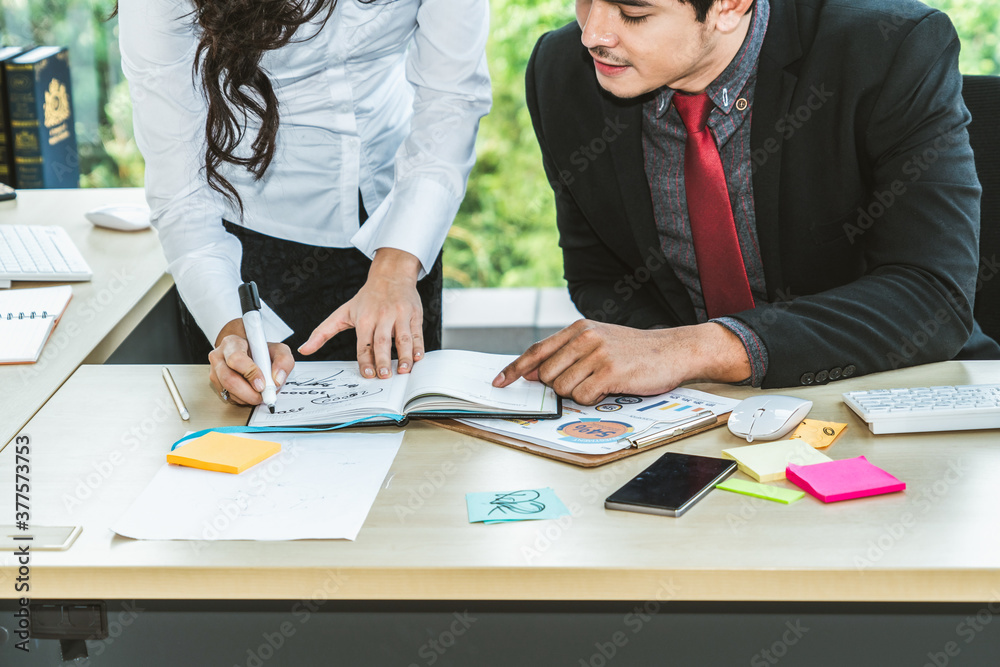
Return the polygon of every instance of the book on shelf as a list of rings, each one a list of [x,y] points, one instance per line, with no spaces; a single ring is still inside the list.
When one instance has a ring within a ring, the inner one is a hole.
[[[68,50],[64,47],[36,47],[4,62],[8,100],[7,112],[12,131],[16,186],[21,189],[36,188],[75,188],[79,186],[79,161],[74,124]]]
[[[557,418],[561,415],[560,400],[553,390],[539,382],[520,379],[503,389],[492,387],[492,381],[501,370],[517,357],[460,350],[439,350],[429,352],[406,374],[397,374],[395,360],[391,377],[386,379],[366,378],[360,374],[357,362],[298,362],[277,395],[274,415],[266,406],[258,405],[251,414],[248,425],[266,427],[327,427],[362,419],[370,423],[404,424],[409,418],[456,417]]]
[[[6,290],[0,291],[0,364],[33,363],[37,361],[47,340],[64,312],[72,296],[72,287],[67,285],[52,287]]]
[[[1,47],[0,52],[0,182],[15,188],[13,145],[13,138],[8,111],[9,106],[4,63],[22,53],[24,49],[20,47]]]

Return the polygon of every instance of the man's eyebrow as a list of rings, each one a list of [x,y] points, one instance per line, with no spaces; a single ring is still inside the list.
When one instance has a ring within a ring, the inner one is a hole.
[[[622,5],[645,8],[648,7],[655,7],[654,3],[647,0],[605,0],[610,4]]]

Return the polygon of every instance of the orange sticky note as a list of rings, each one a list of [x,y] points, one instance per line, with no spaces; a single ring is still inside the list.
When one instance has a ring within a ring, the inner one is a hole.
[[[212,432],[188,442],[167,454],[167,461],[174,464],[207,470],[237,474],[281,451],[280,443],[245,438],[216,432]]]

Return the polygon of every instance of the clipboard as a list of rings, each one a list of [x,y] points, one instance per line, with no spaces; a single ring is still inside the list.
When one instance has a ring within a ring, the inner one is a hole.
[[[428,421],[433,425],[453,431],[558,461],[586,468],[596,467],[651,450],[718,427],[727,422],[731,410],[717,415],[714,420],[705,420],[693,428],[685,429],[680,433],[661,438],[655,438],[655,433],[646,434],[642,432],[628,438],[634,444],[628,448],[606,454],[590,455],[554,449],[537,444],[520,440],[513,437],[487,431],[450,419]],[[653,437],[652,442],[636,446],[636,441],[642,441],[647,437]],[[681,429],[684,423],[673,426]]]

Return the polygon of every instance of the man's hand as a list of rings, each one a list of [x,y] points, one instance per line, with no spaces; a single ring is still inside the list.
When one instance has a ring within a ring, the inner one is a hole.
[[[249,345],[242,319],[234,319],[225,325],[216,340],[216,348],[208,355],[211,366],[210,381],[217,392],[228,390],[230,402],[239,405],[256,405],[261,403],[262,399],[261,393],[265,386],[265,379],[261,371],[251,358],[249,352]],[[282,343],[268,343],[272,369],[272,377],[277,388],[281,387],[295,364],[289,347]]]
[[[358,341],[357,356],[360,371],[364,377],[376,377],[387,378],[391,375],[391,348],[394,337],[398,356],[398,373],[409,373],[414,362],[419,361],[424,355],[422,328],[423,311],[416,284],[421,265],[419,259],[407,252],[391,248],[382,248],[377,251],[369,272],[367,281],[355,297],[337,309],[313,331],[309,339],[298,350],[305,355],[315,353],[328,339],[345,330],[355,327]]]
[[[669,391],[685,381],[700,379],[724,382],[740,382],[750,376],[750,364],[741,341],[725,327],[712,323],[658,330],[644,330],[584,320],[580,321],[533,345],[500,373],[492,385],[504,388],[520,377],[541,381],[563,396],[585,405],[596,404],[611,394],[655,395]]]

